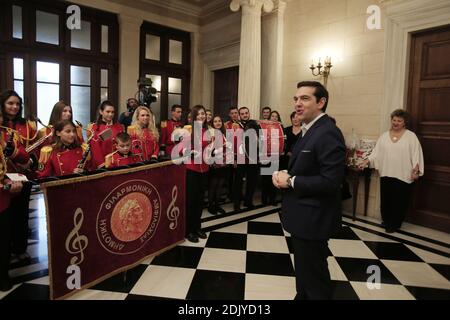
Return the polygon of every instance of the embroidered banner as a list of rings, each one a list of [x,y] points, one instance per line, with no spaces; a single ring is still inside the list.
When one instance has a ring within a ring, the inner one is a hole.
[[[47,216],[50,285],[50,299],[60,299],[68,296],[80,289],[87,288],[117,273],[133,267],[149,256],[168,249],[184,239],[185,225],[185,167],[168,162],[161,163],[57,181],[47,182],[41,185],[45,196]]]

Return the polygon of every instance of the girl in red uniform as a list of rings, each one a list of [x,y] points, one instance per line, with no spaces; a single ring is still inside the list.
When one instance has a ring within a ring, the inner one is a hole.
[[[208,129],[206,121],[206,111],[204,107],[200,105],[196,105],[192,109],[191,113],[193,122],[193,127],[191,137],[191,154],[193,155],[186,165],[186,224],[186,238],[191,242],[198,242],[199,238],[206,239],[207,235],[201,229],[201,218],[203,206],[204,191],[204,187],[207,183],[209,166],[203,159],[204,149],[208,146],[209,142],[205,137]],[[193,150],[196,145],[202,146],[201,150]],[[201,132],[197,129],[201,127]]]
[[[219,206],[220,197],[220,193],[226,177],[228,173],[228,168],[226,164],[226,149],[225,128],[222,119],[219,115],[213,117],[212,121],[213,135],[214,139],[221,138],[222,140],[221,142],[223,146],[221,154],[222,159],[222,163],[215,163],[210,166],[208,185],[208,211],[214,215],[219,213],[224,215],[225,210]],[[216,129],[219,132],[215,132]]]
[[[34,122],[26,121],[22,116],[22,111],[23,107],[21,98],[15,91],[7,90],[0,95],[0,100],[1,112],[3,116],[2,126],[14,130],[14,152],[17,150],[21,156],[10,157],[8,164],[8,172],[16,172],[26,170],[31,166],[29,155],[24,150],[36,137],[36,126]],[[12,245],[11,252],[20,260],[29,260],[30,257],[27,252],[29,228],[28,224],[29,216],[29,205],[32,183],[24,183],[21,192],[11,200],[11,205],[10,203],[12,224],[11,228],[12,236]],[[4,133],[5,142],[10,141],[9,133]]]
[[[82,168],[79,167],[79,163],[88,146],[85,144],[81,146],[76,133],[76,127],[70,120],[65,120],[58,122],[54,128],[55,132],[55,143],[51,146],[46,146],[41,149],[40,166],[41,171],[38,173],[38,177],[41,178],[53,176],[61,176],[76,173],[81,173],[90,167],[90,163],[88,159],[86,163]]]
[[[159,134],[154,121],[153,113],[145,106],[139,106],[134,112],[132,125],[127,128],[128,132],[132,140],[132,152],[135,154],[141,155],[143,161],[157,161],[159,150]]]
[[[99,107],[99,114],[96,123],[91,123],[88,127],[88,137],[91,148],[92,160],[92,165],[96,168],[104,166],[105,157],[109,154],[115,151],[115,145],[116,143],[115,138],[117,134],[124,131],[124,126],[115,121],[115,109],[113,105],[110,101],[103,101]],[[107,134],[107,139],[104,138],[105,134],[109,129],[111,134]]]
[[[2,140],[0,135],[0,291],[8,291],[13,287],[8,273],[10,260],[11,242],[11,218],[10,202],[12,194],[20,192],[22,188],[22,182],[12,182],[6,178],[6,164]],[[0,112],[0,123],[2,123],[2,115]]]
[[[53,108],[49,119],[48,128],[45,127],[40,129],[38,133],[38,140],[50,134],[52,130],[51,129],[60,121],[65,120],[69,120],[73,122],[73,111],[71,106],[66,104],[65,102],[61,100],[56,103]],[[78,141],[81,143],[83,142],[82,129],[78,124],[76,127],[76,132],[78,137]],[[49,137],[41,146],[41,148],[45,146],[53,143],[54,141],[53,137]]]
[[[68,120],[73,121],[73,114],[72,107],[61,100],[57,102],[54,106],[50,116],[49,122],[47,127],[41,128],[38,132],[37,140],[31,148],[30,153],[33,153],[38,160],[40,156],[40,150],[44,147],[53,144],[55,140],[54,138],[53,127],[60,121],[64,120]],[[77,125],[76,130],[79,142],[82,143],[83,141],[82,128]]]

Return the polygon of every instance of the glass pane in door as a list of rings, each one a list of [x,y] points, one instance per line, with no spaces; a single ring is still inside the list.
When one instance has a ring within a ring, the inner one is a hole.
[[[37,81],[40,82],[44,82],[59,83],[59,65],[58,63],[54,63],[38,61],[36,63],[36,73]]]
[[[36,41],[50,44],[59,45],[59,15],[37,10],[36,13]]]
[[[174,40],[169,40],[169,63],[180,64],[182,64],[182,42]]]
[[[14,79],[18,79],[23,80],[23,59],[19,58],[14,58],[13,61],[13,67]]]
[[[104,25],[102,25],[101,28],[101,52],[104,53],[108,53],[108,43],[109,31],[109,27]]]
[[[89,50],[91,49],[91,22],[81,20],[81,29],[79,30],[75,29],[71,31],[71,47],[74,48]]]
[[[73,119],[78,121],[82,123],[86,129],[90,121],[90,116],[91,94],[91,88],[89,87],[75,86],[71,86],[71,105],[73,109]]]
[[[108,87],[108,69],[101,69],[101,87]]]
[[[12,34],[13,38],[20,39],[24,38],[23,37],[22,30],[22,7],[14,5],[12,7],[12,11],[13,27]]]
[[[84,67],[71,65],[71,72],[70,76],[72,85],[90,85],[91,83],[91,68],[89,67]]]
[[[169,90],[167,90],[171,93],[176,93],[181,94],[182,86],[182,79],[177,78],[173,78],[169,77]]]
[[[158,60],[159,62],[160,58],[160,37],[152,35],[146,35],[146,36],[145,59]]]
[[[51,112],[55,103],[60,100],[59,91],[59,84],[37,83],[37,116],[44,124],[49,122]]]

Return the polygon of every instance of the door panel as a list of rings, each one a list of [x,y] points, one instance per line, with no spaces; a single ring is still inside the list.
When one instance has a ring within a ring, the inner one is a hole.
[[[423,147],[425,166],[425,175],[415,184],[412,205],[407,219],[414,223],[448,232],[450,232],[450,205],[448,199],[450,192],[450,104],[450,55],[450,26],[412,34],[408,100],[408,110],[411,114],[411,128],[417,135]]]
[[[228,120],[229,107],[233,106],[237,106],[238,88],[239,70],[238,66],[230,68],[214,71],[214,114],[220,115],[224,121]]]

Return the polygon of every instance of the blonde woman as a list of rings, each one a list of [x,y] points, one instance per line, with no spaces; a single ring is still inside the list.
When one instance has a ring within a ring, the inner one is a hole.
[[[139,106],[135,111],[133,116],[132,125],[127,128],[127,133],[131,136],[132,142],[132,152],[135,154],[141,155],[143,161],[157,161],[159,152],[159,134],[155,124],[154,116],[150,109],[144,106]]]

